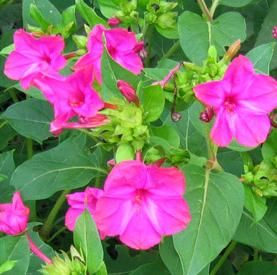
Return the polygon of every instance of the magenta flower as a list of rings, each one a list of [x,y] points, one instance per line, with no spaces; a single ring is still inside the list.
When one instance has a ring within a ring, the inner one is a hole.
[[[114,167],[106,180],[104,188],[104,194],[98,199],[95,216],[98,228],[105,236],[118,236],[123,243],[134,249],[148,249],[159,243],[163,236],[175,234],[185,229],[191,219],[188,206],[183,197],[185,189],[185,180],[182,172],[175,168],[161,168],[156,165],[146,165],[142,162],[137,160],[131,161],[124,161]]]
[[[216,118],[211,133],[212,140],[219,146],[228,146],[234,138],[240,144],[245,146],[254,147],[265,141],[270,130],[270,120],[268,115],[273,109],[277,107],[277,82],[269,76],[255,73],[253,65],[249,59],[241,55],[235,58],[228,68],[222,80],[218,81],[212,81],[198,85],[194,89],[197,98],[207,106],[213,108]]]
[[[23,202],[21,196],[19,192],[15,192],[12,199],[12,203],[10,203],[0,204],[0,232],[2,232],[9,235],[18,235],[22,233],[26,230],[29,216],[29,208],[26,207]]]
[[[33,80],[40,78],[44,75],[54,75],[66,65],[66,60],[61,54],[64,48],[64,42],[61,36],[42,36],[38,39],[31,34],[26,32],[21,28],[14,33],[14,40],[15,50],[11,52],[6,61],[4,69],[5,75],[11,79],[15,80],[19,80],[21,85],[24,89],[28,89],[33,84]]]
[[[128,102],[132,102],[136,104],[137,105],[139,105],[139,99],[134,88],[127,82],[122,80],[118,80],[117,85],[117,86],[121,93],[127,100]]]
[[[65,128],[92,128],[103,124],[107,122],[107,117],[96,113],[104,107],[104,103],[96,91],[91,88],[91,81],[84,72],[77,72],[68,77],[59,77],[55,78],[51,77],[45,77],[42,79],[35,81],[36,86],[39,87],[44,95],[53,106],[54,110],[55,118],[51,125],[50,131],[54,134],[58,134]],[[75,118],[79,121],[70,121]]]
[[[79,217],[84,211],[86,209],[87,209],[93,217],[96,209],[96,204],[99,198],[102,196],[103,192],[102,190],[95,188],[87,187],[85,191],[83,192],[77,192],[67,195],[67,201],[70,207],[67,212],[65,216],[65,224],[67,228],[71,231],[73,231],[75,227],[76,222]]]
[[[115,28],[110,30],[101,25],[96,25],[93,29],[89,36],[87,48],[88,48],[88,53],[81,57],[74,67],[75,71],[84,70],[88,70],[96,80],[100,83],[102,83],[101,68],[101,60],[104,49],[103,35],[105,37],[107,49],[112,58],[118,63],[126,69],[129,70],[135,74],[139,74],[143,68],[143,64],[141,59],[139,53],[143,48],[143,42],[137,42],[136,37],[134,33],[122,28]]]

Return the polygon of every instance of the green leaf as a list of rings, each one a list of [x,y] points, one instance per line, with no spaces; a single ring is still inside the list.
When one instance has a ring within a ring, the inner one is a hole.
[[[218,51],[219,55],[223,55],[225,51],[224,47],[231,45],[234,42],[239,39],[243,42],[246,38],[246,26],[244,18],[239,13],[233,12],[228,12],[221,15],[211,22],[204,21],[206,20],[199,15],[186,10],[179,18],[178,28],[181,46],[184,52],[189,59],[195,63],[202,64],[203,60],[206,59],[208,52],[209,45],[214,45]]]
[[[25,200],[36,200],[48,198],[56,192],[61,190],[78,188],[87,185],[91,180],[99,175],[99,172],[105,175],[105,170],[99,168],[87,153],[85,153],[78,143],[73,142],[73,140],[69,139],[49,151],[37,154],[31,159],[18,166],[14,172],[11,179],[11,184],[19,191],[20,191]]]
[[[0,55],[4,55],[5,56],[10,54],[14,49],[14,44],[10,44],[12,45],[7,46],[2,49],[1,48]]]
[[[0,202],[5,202],[9,201],[11,197],[13,192],[14,192],[14,188],[13,187],[9,185],[10,178],[15,168],[15,166],[13,158],[13,151],[8,151],[10,152],[7,152],[0,154],[0,174],[5,176],[5,177],[0,183],[0,194],[1,194],[0,198]]]
[[[248,213],[244,210],[241,220],[234,237],[235,240],[244,244],[249,245],[270,253],[277,253],[277,228],[272,228],[266,220],[267,214],[265,216],[261,221],[255,222],[254,218]]]
[[[250,261],[252,262],[248,262],[242,266],[241,270],[239,271],[238,275],[255,275],[259,274],[272,275],[276,275],[277,273],[277,266],[273,262],[259,261]]]
[[[192,217],[191,222],[186,230],[178,234],[173,236],[173,244],[181,262],[183,269],[185,275],[196,275],[210,263],[231,240],[238,224],[240,219],[243,207],[243,188],[238,178],[225,172],[214,173],[205,170],[200,167],[192,165],[186,165],[184,168],[188,190],[185,196],[189,204]],[[168,262],[164,256],[163,261]]]
[[[3,150],[9,143],[17,134],[13,129],[7,122],[4,126],[2,123],[3,126],[1,127],[0,125],[0,137],[1,135],[0,144],[0,150]]]
[[[152,127],[151,130],[154,135],[164,139],[172,146],[177,147],[175,148],[179,147],[180,143],[180,138],[177,132],[173,126],[165,124],[165,125],[158,127]]]
[[[270,43],[269,43],[261,45],[255,48],[248,52],[246,56],[250,58],[253,63],[256,70],[260,73],[269,74],[269,70],[271,61],[273,56],[274,50],[275,46],[276,48],[276,43],[274,42]]]
[[[92,27],[97,24],[100,24],[107,25],[106,21],[97,15],[93,8],[92,8],[86,4],[83,0],[76,0],[76,8],[84,20],[88,23],[90,27]]]
[[[264,19],[262,26],[258,34],[257,40],[256,41],[255,46],[258,46],[267,43],[272,43],[273,40],[272,35],[272,30],[273,28],[276,24],[277,4],[277,0],[272,0],[271,3],[265,18]],[[277,66],[277,47],[275,47],[274,53],[271,64],[271,69],[276,68]]]
[[[11,261],[9,260],[4,263],[0,265],[0,274],[4,274],[5,272],[9,271],[15,266],[16,262],[17,261]]]
[[[29,264],[30,255],[28,243],[27,238],[24,236],[14,237],[16,236],[7,236],[0,239],[0,266],[5,263],[9,260],[12,261],[16,261],[15,265],[11,270],[4,273],[6,275],[14,275],[16,274],[25,275],[27,271]]]
[[[265,198],[261,197],[254,193],[250,187],[244,185],[245,197],[245,206],[248,211],[252,214],[255,221],[256,222],[262,219],[266,212],[267,211],[266,200]]]
[[[263,144],[262,149],[262,155],[264,160],[268,162],[271,162],[276,155],[277,149],[277,129],[274,129],[271,133],[266,142]]]
[[[254,0],[219,0],[219,4],[220,4],[231,7],[242,7],[247,5],[253,1]]]
[[[148,122],[154,121],[158,119],[163,111],[165,102],[165,98],[164,93],[162,89],[159,85],[155,86],[149,86],[144,88],[139,95],[143,109],[144,109],[145,119]]]
[[[43,15],[36,5],[32,3],[30,5],[30,15],[33,20],[41,27],[43,31],[47,31],[48,27],[51,25]]]
[[[60,13],[52,3],[48,0],[23,0],[22,14],[24,27],[28,27],[26,26],[29,25],[37,26],[37,25],[30,15],[30,8],[31,4],[33,4],[37,6],[41,13],[44,18],[47,18],[47,21],[51,24],[55,26],[62,23],[62,17]]]
[[[136,88],[138,84],[139,80],[139,77],[133,74],[129,71],[125,69],[113,60],[108,53],[107,50],[104,50],[102,58],[102,76],[103,80],[102,87],[102,95],[103,99],[108,101],[114,98],[123,98],[123,96],[120,92],[117,87],[117,81],[120,80],[124,80],[131,84],[134,88]]]
[[[133,160],[134,158],[134,150],[132,146],[128,144],[121,144],[117,149],[115,159],[116,157],[116,163],[120,163],[122,161],[129,160]]]
[[[86,260],[86,263],[89,274],[92,274],[98,271],[101,266],[103,262],[103,250],[98,232],[95,223],[92,218],[88,211],[84,211],[84,212],[78,219],[75,227],[74,234],[74,243],[77,248],[82,252]]]
[[[101,13],[107,18],[113,17],[118,10],[119,9],[118,5],[117,5],[111,0],[97,0],[98,4],[99,4]]]
[[[52,119],[52,109],[50,105],[45,101],[34,99],[27,99],[27,100],[16,103],[12,105],[2,114],[2,118],[7,120],[13,129],[22,135],[28,138],[35,140],[40,143],[52,135],[49,131],[50,122]]]

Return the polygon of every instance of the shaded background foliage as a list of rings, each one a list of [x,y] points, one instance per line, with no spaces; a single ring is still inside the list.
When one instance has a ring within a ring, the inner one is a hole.
[[[203,136],[204,126],[198,121],[199,107],[195,104],[182,111],[182,120],[175,123],[170,119],[169,108],[165,109],[152,131],[164,141],[153,140],[152,145],[177,147],[181,146],[191,153],[190,163],[183,166],[187,179],[188,188],[186,197],[190,203],[193,219],[189,229],[171,238],[165,238],[159,248],[144,252],[134,252],[121,245],[114,239],[110,239],[104,243],[104,258],[109,274],[198,274],[205,275],[214,270],[215,265],[220,267],[216,274],[276,274],[277,250],[276,197],[267,201],[267,207],[263,202],[259,202],[249,193],[244,193],[249,204],[243,211],[243,187],[239,181],[250,155],[254,165],[276,154],[277,148],[276,129],[266,145],[244,153],[241,148],[235,147],[220,149],[218,153],[219,162],[226,172],[212,174],[207,178],[201,165],[207,156],[207,150]],[[81,133],[66,131],[55,139],[49,132],[49,125],[53,115],[49,104],[43,100],[39,92],[33,89],[24,94],[18,84],[6,78],[1,71],[6,57],[5,48],[11,44],[14,31],[23,26],[36,25],[29,12],[31,3],[35,4],[51,24],[58,25],[62,22],[62,12],[76,2],[71,0],[24,0],[22,1],[0,1],[0,50],[0,88],[0,151],[0,202],[9,201],[14,190],[19,189],[32,210],[32,221],[43,222],[59,196],[58,192],[67,189],[74,189],[104,181],[105,173],[101,170],[114,153],[100,150],[93,141],[89,140]],[[178,0],[178,31],[166,32],[157,28],[152,30],[151,38],[147,37],[147,48],[149,55],[146,61],[145,77],[147,81],[160,80],[179,60],[189,60],[200,64],[207,56],[209,45],[209,37],[221,56],[229,45],[239,38],[243,41],[241,52],[248,55],[254,63],[257,71],[277,76],[277,48],[271,33],[272,27],[277,24],[277,0],[220,0],[220,4],[215,13],[215,19],[211,24],[209,33],[207,22],[202,18],[197,1],[187,0]],[[0,237],[0,272],[7,259],[17,261],[14,268],[3,274],[39,274],[41,262],[28,252],[27,243],[25,238]],[[50,235],[42,235],[43,242],[37,233],[33,231],[33,236],[41,245],[42,250],[51,257],[54,253],[53,248],[67,250],[72,242],[72,234],[66,231],[64,227],[65,205],[60,211]],[[101,22],[102,18],[110,17],[118,7],[115,1],[100,0],[85,2],[96,10],[95,17],[85,16],[78,8],[75,30],[78,34],[83,34],[84,20],[89,26]],[[103,80],[107,91],[114,88],[111,72],[106,69]],[[69,36],[65,53],[75,49],[74,41]],[[152,120],[159,118],[161,110],[157,110]],[[222,258],[227,250],[229,256],[222,264]],[[112,62],[107,56],[105,62]],[[82,237],[75,237],[82,243]],[[212,1],[206,1],[209,7]],[[127,73],[115,70],[116,73]],[[162,128],[165,124],[171,127]]]

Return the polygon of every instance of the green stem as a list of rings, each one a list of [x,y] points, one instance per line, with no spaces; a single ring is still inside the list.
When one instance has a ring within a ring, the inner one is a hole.
[[[208,8],[204,0],[197,0],[199,6],[203,14],[207,17],[208,21],[212,21],[212,17]]]
[[[50,243],[59,235],[64,231],[66,230],[66,227],[64,226],[62,227],[51,236],[52,237],[48,239],[47,242]]]
[[[228,257],[232,252],[235,248],[237,244],[237,242],[233,241],[229,244],[229,245],[224,252],[224,253],[214,267],[210,273],[210,275],[216,275],[219,270],[225,262],[226,261]]]
[[[210,14],[212,18],[213,18],[215,11],[219,3],[219,0],[213,0],[212,5],[210,9]]]
[[[51,210],[42,228],[41,229],[40,234],[45,241],[49,235],[50,231],[51,232],[53,225],[54,222],[59,211],[66,199],[66,197],[65,196],[71,191],[69,190],[64,190],[56,202],[54,206]]]
[[[33,143],[32,139],[28,138],[26,140],[27,156],[28,159],[31,159],[33,155]]]
[[[171,57],[180,47],[180,42],[179,40],[175,42],[168,51],[164,54],[163,58],[166,58],[164,59]]]
[[[253,261],[258,261],[259,259],[259,250],[255,248],[254,247]]]

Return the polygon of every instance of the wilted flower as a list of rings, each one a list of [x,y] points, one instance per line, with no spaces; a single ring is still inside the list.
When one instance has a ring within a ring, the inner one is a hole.
[[[211,138],[218,146],[228,146],[234,137],[241,145],[252,147],[256,146],[265,141],[270,130],[270,120],[268,115],[277,105],[277,82],[269,76],[255,73],[253,65],[249,59],[241,55],[235,58],[228,68],[222,80],[216,81],[212,81],[197,85],[194,89],[197,98],[207,106],[213,108],[216,117],[214,125],[211,132]]]
[[[155,164],[147,165],[137,159],[130,161],[124,161],[114,167],[106,180],[104,187],[104,194],[98,200],[96,207],[95,219],[99,230],[107,236],[118,236],[123,243],[134,249],[148,249],[159,243],[163,236],[174,234],[181,231],[186,228],[191,219],[188,206],[183,197],[185,189],[185,180],[181,171],[176,168],[162,168]]]
[[[49,36],[42,36],[37,38],[31,34],[26,32],[21,28],[14,33],[14,42],[15,48],[8,57],[5,64],[4,71],[5,75],[14,80],[19,80],[21,85],[24,89],[28,89],[32,85],[34,80],[40,78],[44,75],[54,75],[66,65],[66,60],[61,54],[64,48],[64,42],[62,37],[53,35]]]
[[[25,206],[22,200],[21,196],[19,192],[15,192],[13,196],[12,201],[11,203],[0,204],[0,232],[2,232],[9,235],[18,235],[22,233],[26,230],[29,216],[29,208]]]

